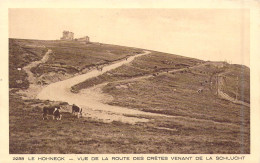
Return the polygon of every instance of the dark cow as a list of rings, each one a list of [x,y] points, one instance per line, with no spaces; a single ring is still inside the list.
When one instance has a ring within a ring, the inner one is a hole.
[[[54,112],[53,113],[53,119],[60,120],[61,120],[62,115],[60,113],[60,108],[55,108]]]
[[[78,117],[78,119],[81,115],[82,117],[82,108],[80,108],[74,104],[72,106],[72,114]]]
[[[60,113],[60,108],[61,110],[60,106],[51,106],[47,107],[44,107],[43,110],[43,116],[42,114],[43,120],[48,119],[48,115],[52,115],[53,117],[53,121],[54,119],[59,120],[61,120],[62,115]]]

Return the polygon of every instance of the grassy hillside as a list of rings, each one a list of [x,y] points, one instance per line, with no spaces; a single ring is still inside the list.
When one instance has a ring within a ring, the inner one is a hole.
[[[27,75],[24,70],[20,70],[19,72],[18,68],[21,68],[33,61],[40,60],[46,51],[46,49],[42,47],[22,46],[18,43],[18,41],[13,39],[9,39],[9,87],[12,88],[28,88],[29,84],[28,80],[26,79],[27,77]]]
[[[74,75],[77,73],[85,72],[98,66],[103,66],[119,60],[123,59],[127,56],[135,55],[136,54],[141,53],[142,50],[134,48],[130,48],[121,46],[109,45],[97,43],[85,44],[80,43],[75,41],[46,41],[36,40],[14,39],[9,39],[10,63],[10,88],[19,87],[19,83],[17,84],[16,80],[18,80],[17,72],[17,67],[22,67],[26,65],[32,61],[40,60],[43,55],[47,52],[47,49],[51,49],[53,52],[47,62],[31,69],[32,72],[38,77],[44,74],[44,78],[48,78],[54,74],[51,73],[61,74],[65,76],[69,76]],[[24,81],[23,83],[27,83],[24,87],[28,87],[28,81],[26,79],[26,74],[22,71],[20,79]],[[57,75],[56,74],[57,78],[61,75]]]
[[[134,77],[142,77],[140,76],[155,74],[169,70],[175,70],[184,68],[196,65],[197,64],[203,62],[203,61],[191,58],[183,57],[181,56],[164,53],[158,52],[152,52],[151,54],[143,56],[135,60],[129,64],[125,65],[103,74],[103,75],[97,77],[78,84],[73,87],[74,91],[78,91],[85,88],[90,87],[94,85],[109,81],[109,82],[114,81],[126,79],[130,79]]]
[[[196,59],[153,51],[147,55],[136,58],[133,62],[124,65],[95,78],[82,82],[72,88],[75,92],[102,83],[109,83],[103,87],[103,92],[113,97],[109,104],[165,115],[168,117],[152,116],[141,116],[151,120],[147,123],[138,123],[134,125],[125,124],[120,122],[105,123],[99,120],[88,118],[77,119],[68,112],[63,113],[62,121],[55,121],[51,120],[43,121],[41,117],[43,105],[54,105],[52,101],[42,101],[34,99],[24,100],[17,90],[28,87],[26,73],[22,71],[17,76],[17,67],[23,67],[34,60],[40,60],[49,48],[53,51],[46,63],[39,65],[31,70],[37,78],[44,76],[46,81],[48,76],[54,75],[64,78],[56,78],[59,80],[88,71],[98,66],[103,66],[142,52],[142,49],[102,44],[83,44],[72,41],[50,41],[32,40],[10,39],[9,67],[10,71],[10,88],[18,88],[10,90],[10,106],[9,110],[10,138],[10,153],[14,154],[29,153],[86,153],[173,153],[189,154],[197,153],[204,154],[250,153],[250,108],[230,102],[221,98],[217,95],[217,75],[226,76],[221,90],[234,98],[239,91],[238,99],[250,103],[250,71],[248,67],[237,65],[231,65],[220,62],[207,62]],[[17,78],[23,80],[27,85],[20,86],[16,82]],[[239,90],[235,85],[238,76],[239,82]],[[50,80],[46,83],[54,82]],[[202,90],[201,94],[197,90]]]
[[[229,70],[228,72],[224,74],[224,84],[223,91],[233,98],[237,98],[239,100],[244,101],[248,103],[250,103],[250,70],[248,67],[240,65],[231,65]]]
[[[55,71],[56,72],[62,71],[63,73],[74,74],[82,71],[85,69],[90,69],[99,65],[101,66],[118,60],[123,59],[127,56],[130,56],[136,54],[141,53],[142,50],[134,48],[122,47],[124,46],[109,45],[97,43],[84,44],[74,41],[51,41],[29,40],[19,40],[15,39],[15,40],[11,39],[11,41],[15,41],[22,48],[23,48],[29,45],[38,45],[45,46],[46,49],[51,49],[53,52],[48,61],[44,64],[42,64],[32,70],[37,76],[39,76],[45,73],[51,72]]]
[[[28,100],[24,101],[16,95],[11,94],[10,109],[10,153],[15,154],[62,154],[71,153],[84,154],[131,153],[135,154],[142,153],[167,153],[171,154],[196,153],[200,154],[204,153],[208,154],[213,153],[249,153],[249,134],[248,129],[243,133],[240,132],[240,126],[235,126],[227,124],[222,124],[218,125],[213,123],[199,122],[195,119],[170,118],[152,117],[155,119],[149,123],[141,123],[134,125],[124,124],[119,122],[105,123],[88,118],[84,118],[78,119],[69,113],[64,113],[61,121],[45,120],[44,122],[41,118],[41,109],[35,107],[49,104],[47,102],[35,100]],[[245,137],[244,142],[240,142],[241,136]],[[164,127],[170,128],[173,130],[165,130]]]

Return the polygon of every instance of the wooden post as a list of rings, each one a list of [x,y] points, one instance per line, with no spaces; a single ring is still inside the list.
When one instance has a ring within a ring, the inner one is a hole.
[[[216,83],[217,87],[217,96],[218,94],[218,90],[219,92],[218,88],[219,90],[219,84],[218,77],[220,76],[217,75],[216,81],[217,85]]]
[[[237,78],[236,83],[237,81],[236,88],[236,102],[238,99],[238,95],[239,91],[238,87],[239,89],[239,84],[238,75],[237,77],[236,80]]]

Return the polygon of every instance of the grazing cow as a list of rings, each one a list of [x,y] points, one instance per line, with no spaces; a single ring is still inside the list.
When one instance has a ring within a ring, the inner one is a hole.
[[[78,119],[81,115],[82,117],[82,108],[80,108],[74,104],[72,106],[72,114],[78,117]]]
[[[60,108],[55,108],[54,112],[53,113],[53,119],[60,120],[61,120],[62,115],[60,113]]]
[[[52,106],[48,107],[44,107],[43,110],[43,115],[42,113],[43,120],[48,119],[48,115],[52,115],[53,117],[53,121],[54,119],[59,120],[61,120],[62,115],[60,113],[60,107],[58,106]]]

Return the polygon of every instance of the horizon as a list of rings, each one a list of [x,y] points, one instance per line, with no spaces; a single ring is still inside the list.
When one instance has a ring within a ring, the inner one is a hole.
[[[149,49],[146,49],[138,47],[134,47],[122,45],[116,44],[112,44],[101,42],[94,42],[90,41],[90,43],[98,43],[117,46],[122,46],[132,48],[136,48],[150,51],[154,51],[158,52],[165,53],[173,55],[177,55],[179,56],[186,57],[190,58],[197,59],[205,61],[216,62],[227,62],[228,64],[237,65],[242,65],[247,67],[249,68],[251,67],[243,64],[235,63],[230,63],[227,61],[215,60],[217,61],[207,60],[201,59],[188,56],[184,56],[180,54],[171,53],[160,51],[153,50]],[[13,39],[28,40],[44,41],[60,41],[60,40],[60,39],[53,40],[49,40],[33,39],[17,38],[10,38],[8,39]],[[63,41],[65,40],[61,40],[62,41]],[[70,40],[73,41],[75,40]]]
[[[228,61],[228,63],[245,65],[250,67],[249,58],[249,31],[250,27],[249,18],[250,20],[249,10],[243,9],[9,9],[9,38],[44,40],[59,40],[64,30],[70,31],[74,33],[74,38],[89,36],[91,42],[97,42],[145,49],[205,60],[216,61]]]

